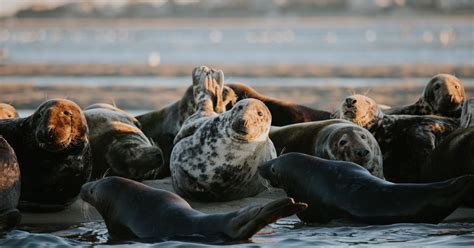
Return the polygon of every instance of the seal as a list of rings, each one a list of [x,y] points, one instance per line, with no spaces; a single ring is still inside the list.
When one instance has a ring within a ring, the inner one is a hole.
[[[274,98],[268,97],[261,94],[252,88],[247,85],[240,83],[227,84],[235,93],[238,97],[238,101],[248,98],[253,98],[257,99],[261,101],[267,106],[271,113],[272,117],[272,126],[283,126],[297,123],[313,121],[317,121],[331,119],[331,113],[326,111],[321,110],[317,110],[301,105],[295,104],[290,102],[284,101]]]
[[[15,152],[4,138],[0,136],[0,235],[11,230],[21,222],[21,215],[17,207],[20,195],[20,170]]]
[[[272,127],[270,134],[270,138],[274,144],[277,154],[282,154],[292,152],[298,152],[323,158],[333,160],[341,160],[355,163],[366,169],[373,175],[383,179],[383,160],[381,151],[379,146],[372,134],[365,129],[345,120],[327,120],[321,121],[294,124],[283,127]]]
[[[12,105],[4,103],[0,103],[0,120],[3,119],[9,119],[18,118],[19,116],[16,110]]]
[[[188,88],[181,99],[164,107],[164,108],[137,116],[136,119],[141,123],[141,129],[147,137],[150,137],[162,149],[164,160],[164,165],[157,173],[156,177],[159,178],[170,176],[170,168],[169,168],[171,152],[174,145],[174,139],[181,128],[184,121],[195,112],[195,105],[193,91],[193,87],[191,84]],[[222,94],[222,104],[219,106],[226,105],[232,106],[236,101],[236,96],[232,89],[226,86],[224,86]],[[224,109],[217,109],[216,112],[219,113],[225,111]],[[196,80],[193,74],[193,81]],[[210,71],[215,69],[209,68]]]
[[[81,191],[81,198],[96,208],[102,216],[105,222],[110,236],[114,239],[150,239],[164,241],[169,240],[192,239],[204,242],[218,242],[241,241],[247,240],[264,227],[280,218],[290,216],[306,208],[306,203],[296,203],[290,198],[284,198],[273,201],[263,206],[251,206],[237,211],[224,214],[205,214],[194,209],[182,198],[171,192],[150,187],[138,182],[118,177],[108,177],[103,179],[85,184]]]
[[[85,117],[79,106],[73,102],[65,99],[52,99],[41,104],[31,116],[27,117],[0,121],[0,132],[16,152],[21,172],[21,195],[19,205],[19,210],[36,212],[49,211],[59,211],[71,204],[78,196],[81,186],[89,180],[92,167],[90,146],[88,136],[88,129]]]
[[[460,121],[460,128],[466,128],[470,126],[474,126],[474,98],[467,99],[463,106]]]
[[[137,126],[138,120],[124,111],[108,104],[102,103],[87,107],[84,112],[90,131],[89,135],[92,152],[93,163],[92,178],[97,179],[102,177],[106,174],[120,176],[135,180],[154,179],[157,172],[163,165],[163,155],[161,149],[145,136],[145,135]]]
[[[264,182],[257,173],[258,164],[262,162],[276,157],[275,148],[268,136],[271,122],[271,116],[267,107],[260,101],[256,99],[249,99],[241,100],[228,111],[219,114],[214,111],[215,96],[221,94],[225,78],[221,70],[215,73],[197,67],[192,74],[200,74],[200,80],[195,82],[194,89],[195,101],[197,105],[196,113],[191,116],[184,122],[183,126],[175,139],[175,145],[172,152],[170,167],[173,186],[177,193],[183,197],[199,201],[227,201],[255,195],[265,190]]]
[[[348,120],[370,131],[377,141],[381,149],[383,156],[383,161],[384,175],[387,180],[394,182],[419,182],[421,166],[425,163],[432,152],[442,139],[458,128],[459,124],[459,119],[436,116],[385,115],[374,100],[366,96],[360,95],[353,95],[346,98],[341,105],[340,114],[340,118]]]
[[[422,95],[416,103],[401,107],[396,107],[388,111],[387,114],[398,115],[436,115],[459,118],[461,114],[461,110],[465,97],[465,90],[460,80],[454,76],[449,74],[438,74],[433,77],[425,87]]]
[[[327,160],[299,153],[289,153],[264,163],[259,167],[259,171],[262,176],[270,181],[272,186],[284,189],[289,197],[293,197],[297,201],[307,202],[309,206],[306,210],[297,214],[300,219],[306,222],[326,223],[336,219],[345,219],[372,224],[413,223],[438,223],[454,211],[459,206],[470,190],[474,189],[474,175],[464,176],[441,182],[425,184],[394,184],[373,176],[366,170],[351,162]]]

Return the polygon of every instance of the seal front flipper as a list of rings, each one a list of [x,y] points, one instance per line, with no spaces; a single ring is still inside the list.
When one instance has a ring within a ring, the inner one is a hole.
[[[21,219],[21,215],[19,211],[16,209],[12,209],[0,214],[0,234],[7,232],[11,230],[20,223]]]
[[[287,217],[297,213],[307,208],[309,206],[305,203],[296,202],[291,198],[284,198],[282,199],[275,200],[263,206],[254,206],[246,208],[237,212],[237,215],[229,223],[229,227],[230,229],[228,234],[232,240],[246,240],[253,236],[256,233],[267,225],[272,223],[281,218]]]

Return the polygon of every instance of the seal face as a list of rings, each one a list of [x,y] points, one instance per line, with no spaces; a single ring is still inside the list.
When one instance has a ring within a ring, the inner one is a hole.
[[[248,98],[252,98],[257,99],[263,102],[268,108],[271,113],[272,117],[272,126],[283,126],[297,123],[324,120],[331,119],[331,113],[323,110],[318,110],[314,109],[301,105],[296,104],[265,96],[261,94],[249,86],[241,83],[227,84],[234,92],[238,99],[238,101]]]
[[[419,115],[438,115],[448,117],[454,117],[459,118],[461,114],[461,110],[465,97],[465,90],[460,80],[453,75],[445,74],[438,74],[433,77],[425,87],[422,97],[414,104],[398,108],[388,112],[390,114]]]
[[[4,103],[0,103],[0,120],[3,119],[9,119],[18,118],[19,116],[15,108],[12,106],[8,104]]]
[[[81,198],[96,208],[104,219],[110,236],[115,239],[152,239],[160,241],[183,239],[187,240],[192,239],[204,242],[215,242],[242,241],[250,238],[262,228],[278,219],[292,215],[306,208],[306,203],[296,203],[290,198],[285,198],[273,201],[263,206],[252,206],[225,214],[205,214],[194,209],[183,199],[177,195],[168,191],[155,189],[134,181],[118,177],[108,177],[97,181],[88,183],[83,186],[81,192]]]
[[[115,175],[137,180],[150,179],[154,179],[156,173],[163,165],[163,155],[161,149],[146,137],[140,129],[136,126],[138,122],[134,117],[119,109],[111,105],[105,104],[95,104],[84,111],[90,130],[90,138],[93,162],[93,167],[92,178],[100,178],[106,175]]]
[[[20,171],[16,155],[12,148],[4,138],[0,136],[0,235],[3,233],[12,229],[21,221],[21,213],[16,209],[17,207],[20,195]]]
[[[433,116],[386,115],[384,115],[374,100],[362,95],[353,95],[348,97],[343,101],[340,112],[340,118],[349,120],[367,129],[373,134],[380,146],[383,156],[384,175],[387,180],[395,182],[419,182],[421,166],[425,163],[432,152],[442,139],[458,128],[459,124],[459,120],[452,118]]]
[[[79,106],[73,102],[63,99],[54,99],[44,102],[30,117],[0,121],[0,132],[16,152],[21,171],[21,195],[19,208],[28,211],[56,211],[64,208],[74,201],[79,192],[81,185],[89,179],[91,170],[91,157],[88,136],[88,129],[85,117]]]
[[[215,113],[213,95],[220,94],[223,83],[223,75],[214,75],[210,72],[202,69],[199,72],[201,76],[200,80],[195,82],[195,94],[197,105],[197,112],[187,119],[175,139],[175,144],[171,156],[171,170],[173,185],[178,194],[188,198],[203,201],[223,201],[241,198],[254,195],[265,189],[262,181],[257,172],[258,164],[269,159],[276,157],[275,148],[268,137],[271,121],[271,116],[267,107],[260,101],[256,99],[246,99],[239,102],[228,111],[220,114]]]
[[[474,176],[463,176],[441,182],[426,184],[398,184],[385,181],[371,175],[361,167],[349,162],[327,160],[299,153],[290,153],[264,163],[259,167],[260,174],[276,187],[283,188],[289,197],[294,197],[296,201],[308,202],[309,208],[297,214],[300,219],[306,222],[314,222],[325,223],[335,219],[347,219],[372,224],[411,223],[438,223],[459,207],[463,200],[474,188]]]
[[[371,174],[380,178],[384,178],[383,173],[383,163],[382,154],[379,146],[372,134],[365,129],[345,120],[327,120],[324,121],[301,123],[278,128],[273,126],[270,133],[270,138],[274,144],[278,154],[293,152],[298,152],[323,158],[333,160],[341,160],[355,163],[368,170]]]

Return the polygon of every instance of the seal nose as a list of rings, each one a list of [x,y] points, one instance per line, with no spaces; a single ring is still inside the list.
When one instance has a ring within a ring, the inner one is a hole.
[[[238,118],[234,123],[234,130],[240,133],[246,134],[247,132],[246,125],[246,121],[244,119],[240,118]]]
[[[357,149],[359,150],[355,150],[357,151],[355,152],[358,157],[362,158],[366,157],[369,153],[370,152],[366,149]]]
[[[349,97],[347,98],[346,98],[345,102],[348,107],[354,106],[352,105],[354,104],[358,101],[356,99]]]

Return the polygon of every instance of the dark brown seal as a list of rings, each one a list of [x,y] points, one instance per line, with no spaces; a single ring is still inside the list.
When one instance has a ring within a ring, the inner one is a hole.
[[[20,170],[15,152],[4,138],[0,136],[0,235],[12,229],[17,225],[18,225],[21,219],[21,215],[17,208],[20,195]]]
[[[446,74],[438,74],[432,78],[426,86],[422,95],[417,102],[411,105],[400,107],[396,107],[386,112],[389,114],[396,115],[436,115],[448,117],[454,117],[459,118],[461,114],[461,108],[464,101],[465,95],[464,87],[459,79],[452,75]]]
[[[432,152],[442,139],[458,128],[459,124],[458,119],[435,116],[386,115],[382,113],[379,107],[374,100],[366,96],[360,95],[353,95],[346,98],[341,105],[340,114],[342,118],[353,122],[367,129],[373,134],[380,146],[383,156],[384,175],[387,180],[395,182],[419,182],[421,166],[425,163]]]
[[[371,175],[368,171],[353,163],[342,161],[327,160],[299,153],[289,153],[267,162],[259,166],[259,171],[264,178],[268,179],[273,186],[283,188],[289,197],[293,197],[297,201],[307,202],[309,206],[306,210],[297,214],[300,219],[306,222],[314,222],[325,223],[335,219],[346,219],[373,224],[410,223],[439,223],[461,205],[462,201],[474,187],[474,176],[464,176],[437,183],[421,184],[399,184],[391,183]]]
[[[261,101],[267,106],[270,111],[272,115],[272,126],[284,126],[286,125],[304,122],[324,120],[331,119],[331,113],[326,111],[321,110],[317,110],[304,106],[285,101],[270,97],[265,96],[261,94],[252,88],[247,85],[240,83],[227,84],[235,93],[238,97],[238,101],[248,98],[253,98],[257,99]]]
[[[270,132],[270,138],[275,146],[277,154],[293,152],[298,152],[323,158],[333,160],[341,160],[355,163],[367,169],[371,174],[380,178],[384,178],[383,173],[383,160],[381,151],[379,146],[372,134],[365,129],[348,121],[340,120],[329,120],[294,124],[283,127],[273,127]]]
[[[0,120],[3,119],[9,119],[18,118],[19,116],[16,110],[12,105],[4,103],[0,103]]]
[[[168,191],[155,189],[140,183],[119,177],[108,177],[95,182],[88,183],[83,186],[81,192],[81,198],[96,208],[104,219],[110,236],[114,239],[150,239],[158,241],[175,240],[197,240],[203,242],[218,242],[243,241],[247,240],[264,227],[280,218],[290,216],[306,208],[306,203],[296,203],[290,198],[286,198],[275,200],[263,206],[253,206],[241,209],[237,211],[224,214],[206,214],[193,209],[186,201],[177,195]]]
[[[79,193],[81,185],[89,180],[92,166],[90,148],[88,137],[88,129],[85,117],[79,106],[73,102],[65,99],[53,99],[42,103],[30,117],[0,121],[0,133],[15,150],[21,170],[21,193],[19,209],[29,211],[57,211],[65,208],[75,200]]]

